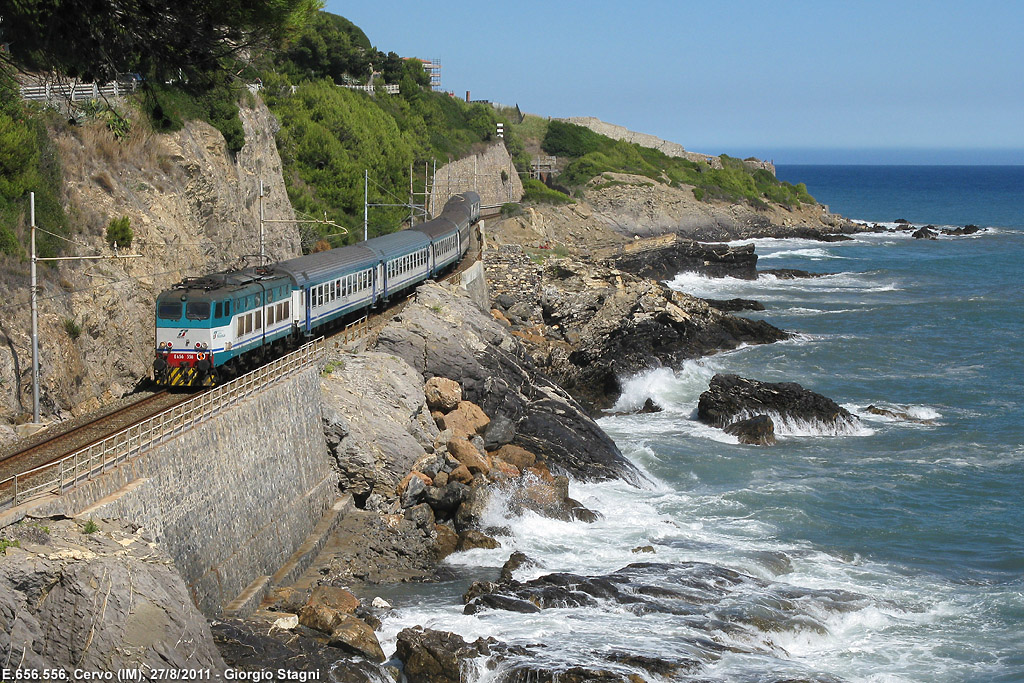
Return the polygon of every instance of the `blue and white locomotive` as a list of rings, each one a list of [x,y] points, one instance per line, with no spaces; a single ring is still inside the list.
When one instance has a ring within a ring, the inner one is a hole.
[[[156,297],[154,380],[161,386],[212,386],[247,369],[255,367],[312,337],[365,313],[368,308],[384,305],[393,297],[453,267],[469,250],[472,225],[480,218],[480,197],[473,191],[451,197],[437,218],[409,229],[373,238],[358,244],[307,255],[270,265],[188,278]]]

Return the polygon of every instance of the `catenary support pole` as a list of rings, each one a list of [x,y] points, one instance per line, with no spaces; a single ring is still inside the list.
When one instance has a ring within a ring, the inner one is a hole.
[[[38,424],[40,419],[39,408],[39,365],[38,332],[37,285],[36,225],[35,216],[35,194],[31,191],[30,199],[31,247],[31,323],[32,361],[33,405],[33,423]]]

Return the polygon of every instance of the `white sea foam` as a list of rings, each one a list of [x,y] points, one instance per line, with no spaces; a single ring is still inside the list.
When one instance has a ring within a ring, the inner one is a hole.
[[[775,251],[759,256],[759,260],[766,260],[796,257],[803,258],[815,261],[823,260],[844,259],[849,258],[833,253],[828,249],[817,247],[819,248],[792,249]]]

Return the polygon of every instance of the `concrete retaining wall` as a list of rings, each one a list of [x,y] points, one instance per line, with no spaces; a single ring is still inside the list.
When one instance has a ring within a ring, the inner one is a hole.
[[[337,498],[337,479],[329,464],[320,413],[319,373],[315,367],[290,376],[231,407],[210,420],[127,463],[40,506],[37,512],[56,512],[100,518],[118,518],[148,527],[174,560],[199,608],[209,616],[216,616],[258,576],[274,574],[307,537]]]

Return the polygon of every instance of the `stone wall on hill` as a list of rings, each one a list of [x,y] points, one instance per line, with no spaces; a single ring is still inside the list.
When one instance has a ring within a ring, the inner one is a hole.
[[[721,168],[722,164],[717,155],[711,155],[687,150],[680,144],[662,139],[656,136],[630,130],[622,126],[605,122],[595,117],[570,117],[562,120],[585,127],[595,132],[617,140],[623,140],[660,151],[668,156],[685,158],[696,163],[708,163],[714,168]],[[747,162],[770,171],[774,176],[775,168],[773,163],[767,161]]]
[[[434,176],[430,202],[431,214],[435,216],[440,212],[446,202],[452,195],[471,190],[479,193],[482,205],[498,205],[508,202],[518,202],[523,194],[522,182],[503,143],[499,142],[490,146],[482,153],[471,155],[439,167]]]

